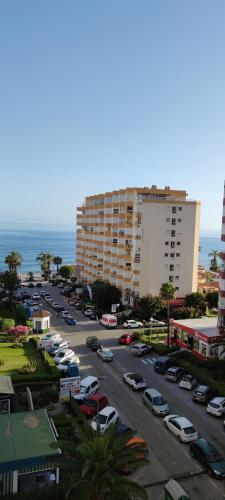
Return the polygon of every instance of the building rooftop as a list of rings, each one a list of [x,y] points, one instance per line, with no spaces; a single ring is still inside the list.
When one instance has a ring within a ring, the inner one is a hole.
[[[36,410],[36,411],[5,414],[0,414],[0,440],[1,444],[0,451],[0,472],[20,469],[26,467],[30,467],[42,463],[49,463],[50,458],[58,456],[61,452],[59,448],[52,448],[51,444],[57,441],[50,421],[48,416],[46,410]]]
[[[44,310],[38,310],[40,311],[35,311],[32,313],[32,317],[39,318],[50,317],[51,315],[52,314],[48,311]]]
[[[0,394],[8,394],[6,395],[14,394],[14,389],[12,384],[11,377],[9,376],[0,376]]]
[[[220,336],[219,332],[217,328],[217,316],[215,317],[206,317],[205,315],[205,317],[189,319],[172,320],[173,324],[179,325],[182,327],[186,327],[199,332],[209,337],[218,337]]]

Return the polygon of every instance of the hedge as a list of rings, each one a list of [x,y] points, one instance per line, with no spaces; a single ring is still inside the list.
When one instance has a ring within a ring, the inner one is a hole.
[[[0,321],[0,330],[4,331],[8,331],[7,330],[14,327],[15,325],[15,320],[10,318],[2,318],[1,316]]]

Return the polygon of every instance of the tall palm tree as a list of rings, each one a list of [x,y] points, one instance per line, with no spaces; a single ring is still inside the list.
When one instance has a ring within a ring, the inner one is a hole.
[[[210,265],[210,271],[215,272],[219,271],[218,270],[218,263],[217,258],[220,257],[220,252],[216,250],[211,250],[211,251],[208,255],[210,258],[211,256]]]
[[[160,289],[160,296],[167,306],[167,345],[169,348],[170,342],[170,303],[169,305],[170,300],[174,299],[176,290],[170,282],[165,282],[167,283],[163,283]]]
[[[58,273],[58,269],[59,267],[62,263],[63,259],[61,257],[57,256],[56,255],[53,259],[54,266],[55,264],[57,269],[57,275]]]
[[[37,261],[40,263],[41,269],[44,275],[45,279],[49,279],[51,272],[51,265],[53,261],[54,256],[53,255],[49,253],[42,252],[36,257],[36,261]]]
[[[23,259],[20,253],[16,251],[13,250],[6,256],[4,261],[8,266],[9,271],[12,272],[17,272],[17,268],[20,266],[21,266]]]
[[[126,500],[141,499],[146,500],[148,497],[144,488],[136,482],[120,475],[125,468],[134,471],[139,467],[150,463],[146,458],[146,449],[143,444],[136,443],[128,444],[128,441],[134,436],[135,432],[131,431],[119,436],[116,433],[116,426],[112,426],[106,434],[102,436],[99,431],[95,432],[85,421],[82,425],[76,426],[73,435],[74,439],[59,442],[53,445],[61,446],[63,453],[61,464],[66,471],[70,471],[71,477],[69,482],[70,486],[66,493],[66,498],[77,498],[85,500]]]

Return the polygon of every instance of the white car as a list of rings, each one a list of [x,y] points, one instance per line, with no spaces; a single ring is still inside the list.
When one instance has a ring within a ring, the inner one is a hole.
[[[140,322],[135,320],[126,320],[128,321],[124,322],[123,327],[126,328],[141,328],[143,327],[143,323]]]
[[[64,284],[62,283],[60,283],[56,286],[59,288],[64,288]]]
[[[58,354],[53,359],[56,364],[62,364],[65,360],[70,359],[74,357],[74,351],[70,349],[63,349],[58,352]]]
[[[109,427],[113,424],[117,423],[119,419],[119,414],[115,408],[110,406],[107,406],[99,412],[94,418],[91,423],[91,425],[92,429],[96,431],[99,427],[100,434],[104,434]]]
[[[70,359],[65,360],[64,362],[59,364],[56,366],[58,370],[62,373],[66,373],[68,370],[68,366],[72,364],[74,364],[79,365],[80,361],[78,357],[75,354],[74,357]]]
[[[123,376],[123,381],[129,385],[135,390],[145,389],[147,386],[147,384],[145,380],[141,375],[137,373],[132,372],[130,373],[125,373]]]
[[[183,417],[176,415],[169,415],[164,418],[164,426],[170,430],[181,442],[190,442],[197,439],[198,438],[198,434],[196,429],[190,421],[184,417]]]
[[[32,296],[32,299],[35,300],[40,300],[41,298],[39,294],[38,293],[34,293]]]
[[[216,416],[220,417],[224,415],[225,413],[225,398],[223,397],[215,397],[208,403],[206,411],[210,414]]]
[[[62,318],[64,318],[70,316],[70,315],[69,311],[65,311],[67,310],[63,311],[62,311],[59,313]]]
[[[179,385],[179,387],[184,389],[191,390],[197,385],[197,380],[190,374],[184,374],[181,379],[178,385]]]
[[[114,355],[110,349],[102,348],[101,348],[97,350],[97,355],[104,361],[113,361],[113,359]]]
[[[52,345],[52,343],[57,342],[62,342],[63,340],[60,334],[58,333],[54,333],[56,334],[47,334],[41,337],[40,341],[39,342],[39,346],[42,347],[46,347]]]

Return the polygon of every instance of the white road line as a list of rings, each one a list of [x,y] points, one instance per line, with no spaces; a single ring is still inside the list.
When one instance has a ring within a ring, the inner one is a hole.
[[[146,360],[142,360],[140,361],[146,365],[148,365],[148,362]]]
[[[153,364],[153,361],[151,359],[147,358],[146,360],[149,364]]]
[[[210,483],[215,487],[217,487],[217,484],[214,483],[212,479],[209,478]]]

